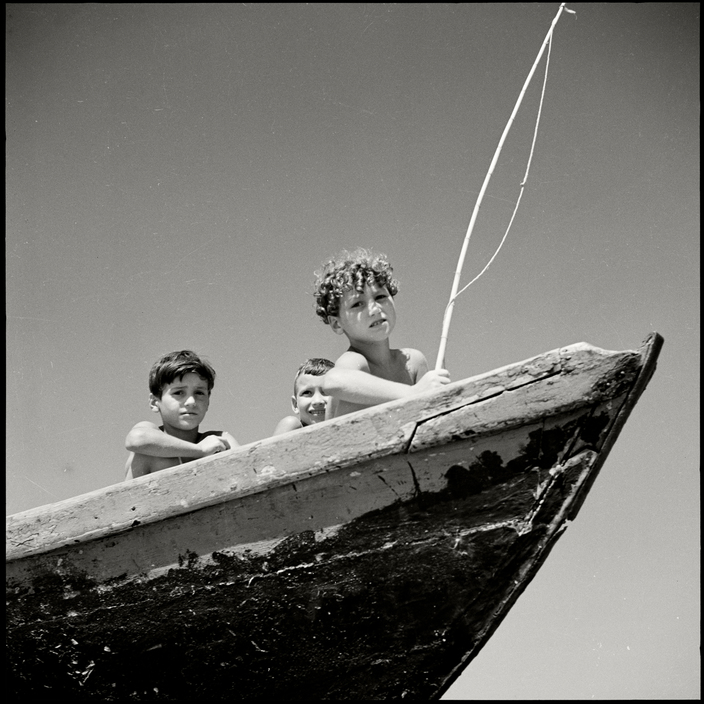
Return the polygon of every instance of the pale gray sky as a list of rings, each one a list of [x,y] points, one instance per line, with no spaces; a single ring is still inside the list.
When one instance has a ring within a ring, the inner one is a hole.
[[[504,126],[559,3],[405,4],[10,4],[6,6],[6,109],[7,513],[13,513],[117,483],[123,478],[125,434],[136,421],[149,419],[147,373],[154,360],[167,351],[189,347],[208,357],[219,373],[205,428],[229,429],[243,444],[266,437],[286,413],[294,370],[309,356],[339,357],[342,342],[315,318],[310,293],[314,270],[335,251],[360,245],[387,252],[401,283],[392,345],[418,347],[434,362],[454,268],[475,200]],[[452,379],[461,379],[580,340],[608,349],[633,349],[653,329],[666,338],[658,369],[607,461],[580,514],[484,650],[450,690],[447,698],[696,698],[700,695],[699,644],[699,165],[699,3],[577,3],[557,24],[540,131],[528,186],[508,240],[492,267],[456,304],[447,354]],[[465,281],[480,271],[503,236],[526,165],[542,77],[536,75],[502,153],[469,247]]]

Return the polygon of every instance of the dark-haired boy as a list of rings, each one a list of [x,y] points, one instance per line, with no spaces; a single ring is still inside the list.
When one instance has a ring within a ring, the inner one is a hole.
[[[210,395],[215,381],[215,372],[211,365],[189,349],[167,353],[153,365],[149,376],[150,408],[161,416],[162,426],[148,421],[138,422],[126,436],[126,448],[130,453],[126,465],[126,480],[145,475],[235,447],[240,445],[231,434],[221,431],[208,431],[201,434],[199,427],[209,407]]]
[[[333,361],[321,358],[312,358],[307,360],[298,369],[294,379],[294,395],[290,398],[294,414],[287,416],[278,423],[272,435],[276,435],[317,423],[325,419],[327,404],[330,398],[324,394],[321,387],[322,376],[330,369],[334,367]]]
[[[428,370],[426,358],[420,351],[410,348],[394,349],[390,348],[389,337],[396,323],[394,297],[398,290],[398,283],[393,277],[393,270],[385,256],[360,248],[351,253],[346,251],[329,261],[316,277],[315,287],[316,313],[337,334],[346,336],[350,347],[336,360],[335,367],[323,377],[322,392],[331,396],[327,417],[332,418],[381,403],[406,397],[437,388],[451,382],[447,370]]]

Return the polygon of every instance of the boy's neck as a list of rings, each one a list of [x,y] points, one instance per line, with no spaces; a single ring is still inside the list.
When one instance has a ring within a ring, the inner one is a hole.
[[[161,429],[167,434],[173,436],[188,442],[196,443],[199,436],[199,426],[191,430],[183,430],[162,424]]]
[[[354,342],[350,340],[350,346],[348,351],[359,353],[370,363],[380,367],[384,367],[390,362],[392,354],[388,338],[381,342],[368,343],[360,342]]]

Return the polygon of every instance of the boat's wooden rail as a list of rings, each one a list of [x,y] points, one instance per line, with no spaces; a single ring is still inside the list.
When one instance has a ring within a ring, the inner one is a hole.
[[[6,532],[6,560],[12,561],[115,534],[268,489],[374,459],[400,453],[412,453],[455,440],[500,431],[509,427],[526,424],[546,415],[568,412],[572,409],[619,396],[642,374],[644,367],[653,367],[663,339],[653,332],[638,351],[609,352],[584,343],[571,345],[405,400],[391,402],[301,430],[262,440],[230,451],[7,517]]]
[[[202,700],[439,699],[491,636],[542,565],[580,505],[653,370],[662,339],[653,334],[639,351],[609,352],[579,343],[451,385],[437,392],[376,407],[335,420],[8,518],[9,556],[6,571],[8,669],[12,691],[30,701],[123,701],[127,699]]]

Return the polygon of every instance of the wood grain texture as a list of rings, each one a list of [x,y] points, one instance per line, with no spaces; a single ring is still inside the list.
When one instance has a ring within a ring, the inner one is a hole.
[[[443,424],[442,417],[454,408],[466,406],[504,391],[529,386],[530,390],[516,398],[511,419],[500,420],[505,407],[492,414],[495,402],[481,407],[485,424],[514,422],[523,413],[543,414],[548,405],[559,405],[563,400],[554,397],[553,386],[566,376],[562,384],[576,401],[594,385],[594,366],[617,366],[625,360],[638,359],[635,353],[610,353],[579,343],[490,373],[452,384],[438,392],[377,406],[352,415],[265,440],[63,501],[9,516],[6,521],[6,556],[8,560],[109,535],[272,488],[280,484],[403,451],[417,426],[434,417],[442,419],[428,428],[431,436]],[[441,435],[430,439],[435,445],[445,441]],[[550,381],[557,371],[561,370],[557,381]],[[542,379],[548,380],[538,387],[535,382]],[[470,409],[470,420],[476,422]]]
[[[438,699],[483,646],[533,577],[580,506],[604,459],[653,371],[662,338],[652,335],[640,351],[608,352],[579,343],[401,402],[394,402],[79,497],[8,518],[7,627],[10,692],[36,701],[142,699],[172,701],[251,699]]]

